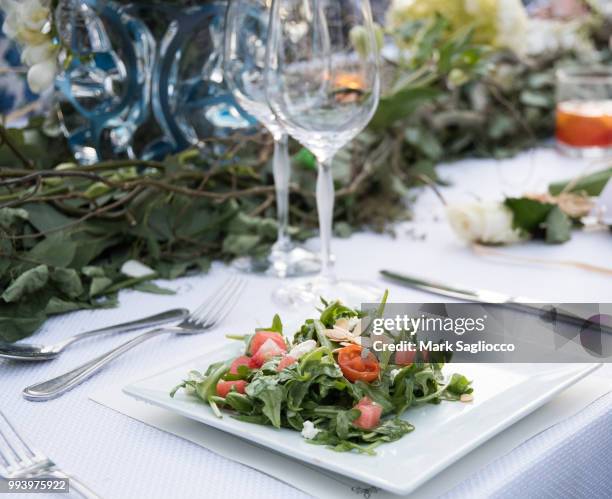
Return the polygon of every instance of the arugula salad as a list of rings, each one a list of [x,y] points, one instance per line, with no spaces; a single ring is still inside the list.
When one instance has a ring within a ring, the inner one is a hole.
[[[445,400],[468,402],[472,400],[471,382],[459,373],[445,378],[442,372],[444,360],[426,352],[396,352],[392,358],[380,359],[361,346],[362,313],[339,302],[323,302],[319,319],[307,319],[290,342],[284,335],[281,319],[276,314],[270,327],[256,330],[252,335],[227,337],[245,342],[244,355],[210,365],[204,373],[190,372],[188,378],[171,392],[172,398],[181,388],[208,404],[219,418],[226,409],[234,419],[246,422],[288,428],[298,431],[309,443],[327,446],[336,451],[353,451],[373,455],[378,445],[397,440],[414,430],[414,426],[400,417],[410,408],[424,403],[437,404]]]

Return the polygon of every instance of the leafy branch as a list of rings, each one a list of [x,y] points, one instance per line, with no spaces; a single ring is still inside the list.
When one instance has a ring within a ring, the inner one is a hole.
[[[124,263],[134,259],[152,268],[151,278],[173,279],[191,272],[206,271],[212,260],[264,254],[277,237],[275,193],[271,166],[272,142],[266,133],[228,138],[219,156],[190,149],[160,162],[122,159],[77,167],[65,141],[44,134],[43,119],[35,120],[22,130],[0,127],[0,339],[15,341],[32,334],[50,315],[85,308],[114,306],[119,290],[129,287],[143,288],[143,283],[121,273]],[[333,165],[337,197],[334,213],[337,233],[344,235],[365,227],[381,231],[392,221],[409,216],[405,202],[408,189],[415,185],[442,183],[435,171],[436,162],[467,156],[508,156],[550,135],[554,124],[553,71],[558,60],[573,58],[572,53],[530,62],[476,43],[469,28],[449,35],[445,19],[438,17],[408,24],[392,32],[400,56],[384,65],[385,92],[369,128],[338,154]],[[317,225],[315,192],[316,168],[312,154],[293,143],[291,197],[292,235],[298,239],[310,236]],[[147,291],[169,292],[147,283]]]

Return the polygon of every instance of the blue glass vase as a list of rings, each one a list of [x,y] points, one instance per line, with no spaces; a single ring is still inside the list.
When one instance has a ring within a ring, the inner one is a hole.
[[[253,126],[255,121],[238,106],[224,84],[222,71],[223,31],[226,1],[195,2],[193,6],[186,2],[116,2],[105,0],[60,0],[56,12],[56,26],[63,48],[60,58],[61,70],[56,80],[56,92],[59,116],[63,131],[77,160],[82,164],[90,164],[101,160],[123,158],[158,159],[192,146],[207,148],[221,147],[216,139],[226,137]]]

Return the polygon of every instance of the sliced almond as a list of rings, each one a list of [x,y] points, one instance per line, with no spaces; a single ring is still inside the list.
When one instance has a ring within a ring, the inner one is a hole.
[[[460,397],[460,401],[466,403],[472,402],[474,399],[473,395],[471,394],[462,394]]]
[[[349,319],[345,318],[339,318],[335,323],[334,327],[344,329],[348,331],[352,328],[350,328],[350,323]]]

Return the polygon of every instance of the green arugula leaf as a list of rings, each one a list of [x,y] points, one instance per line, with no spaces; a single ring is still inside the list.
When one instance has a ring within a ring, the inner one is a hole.
[[[276,332],[280,334],[284,333],[283,332],[283,327],[281,319],[279,315],[275,314],[273,318],[272,325],[268,327],[255,329],[258,331],[265,331]]]
[[[281,409],[283,401],[285,398],[285,389],[283,385],[279,384],[277,376],[262,376],[257,378],[248,385],[246,389],[246,394],[251,397],[263,402],[262,412],[274,427],[280,428],[281,424]]]
[[[471,382],[465,376],[456,373],[452,375],[451,380],[447,387],[447,391],[455,395],[470,394],[473,392],[473,388],[471,386]]]

